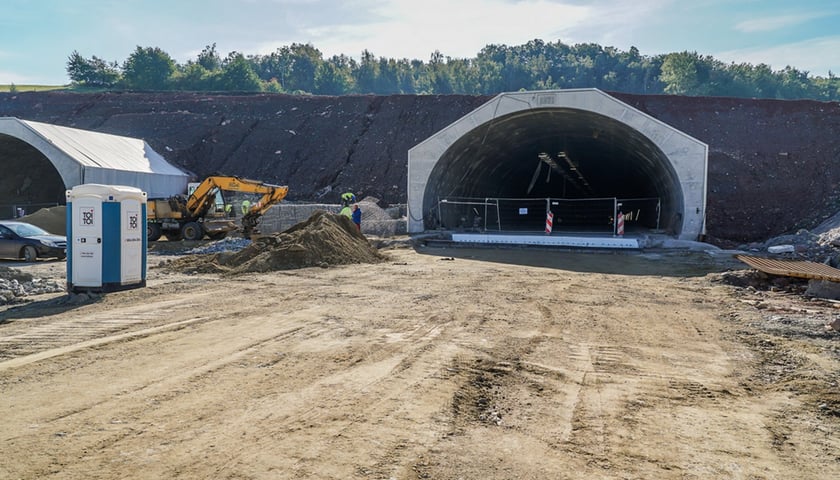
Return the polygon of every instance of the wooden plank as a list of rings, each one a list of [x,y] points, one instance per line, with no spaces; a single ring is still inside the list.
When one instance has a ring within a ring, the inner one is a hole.
[[[824,280],[836,282],[840,282],[840,270],[824,264],[807,261],[774,259],[744,255],[735,255],[736,258],[752,267],[769,274],[802,278]]]

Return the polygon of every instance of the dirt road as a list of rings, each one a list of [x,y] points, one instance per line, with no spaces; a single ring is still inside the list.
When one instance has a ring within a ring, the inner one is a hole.
[[[112,293],[89,302],[54,293],[22,306],[0,308],[0,478],[426,479],[570,479],[616,478],[741,479],[840,478],[840,358],[837,335],[823,331],[823,321],[835,313],[830,303],[813,304],[780,292],[738,291],[696,271],[662,268],[664,259],[597,256],[586,261],[567,253],[538,254],[552,259],[541,266],[518,257],[522,252],[461,251],[394,249],[385,263],[249,274],[229,278],[211,274],[186,275],[159,268],[149,269],[147,288]],[[602,273],[617,262],[638,267],[618,273]]]

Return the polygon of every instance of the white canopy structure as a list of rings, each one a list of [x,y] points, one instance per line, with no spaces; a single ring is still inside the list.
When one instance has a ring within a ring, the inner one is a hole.
[[[145,140],[60,126],[10,117],[1,117],[0,122],[0,168],[8,173],[34,172],[28,176],[27,186],[36,184],[45,177],[56,177],[44,163],[44,159],[50,163],[63,183],[59,195],[77,185],[92,183],[110,185],[122,185],[136,187],[147,193],[149,198],[162,198],[186,192],[189,174],[169,163],[149,146]],[[59,187],[52,184],[45,188],[53,189]],[[6,192],[0,192],[3,197]]]

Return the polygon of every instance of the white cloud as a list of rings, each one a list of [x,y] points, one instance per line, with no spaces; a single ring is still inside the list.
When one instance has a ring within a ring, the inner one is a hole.
[[[0,70],[0,84],[6,85],[9,84],[23,85],[26,84],[40,84],[40,82],[36,82],[24,75],[20,75],[13,72]]]
[[[716,59],[726,62],[745,63],[756,65],[763,63],[768,65],[775,71],[791,66],[801,71],[807,71],[813,76],[827,76],[830,69],[834,74],[840,73],[840,60],[835,53],[840,50],[840,36],[829,36],[765,48],[755,48],[724,51],[713,54]]]
[[[740,22],[735,26],[736,30],[747,33],[764,32],[773,31],[792,26],[801,24],[816,18],[820,18],[824,14],[817,12],[810,12],[812,13],[786,15],[757,18]]]
[[[302,37],[292,40],[300,43],[311,42],[328,57],[337,54],[358,57],[365,48],[378,57],[428,60],[432,52],[437,50],[446,56],[461,58],[474,57],[487,43],[517,45],[538,38],[548,41],[555,41],[565,32],[594,15],[591,7],[541,0],[526,0],[512,3],[504,0],[466,0],[455,2],[448,0],[428,0],[417,2],[392,0],[367,3],[368,21],[303,29]],[[260,49],[266,53],[291,42],[277,41],[263,44]]]
[[[137,46],[158,46],[182,63],[195,58],[204,46],[215,42],[220,56],[233,51],[265,55],[293,43],[311,43],[327,58],[338,53],[358,58],[365,48],[378,57],[428,60],[434,50],[452,58],[473,58],[488,44],[520,45],[535,39],[568,44],[593,43],[626,51],[633,45],[645,56],[691,49],[727,61],[771,64],[776,70],[790,64],[819,76],[840,69],[836,62],[838,46],[835,36],[781,47],[755,48],[759,41],[771,41],[762,32],[797,26],[812,20],[816,29],[827,23],[814,21],[820,14],[799,12],[785,16],[778,7],[759,8],[764,2],[753,0],[756,12],[765,12],[765,16],[741,22],[734,30],[725,20],[737,22],[731,3],[724,0],[697,0],[688,4],[674,0],[395,0],[207,0],[208,6],[192,10],[186,2],[169,1],[173,8],[132,11],[133,2],[119,2],[99,12],[93,24],[64,32],[53,27],[49,32],[61,37],[67,51],[55,51],[55,41],[47,42],[51,51],[37,51],[33,43],[27,43],[28,57],[43,59],[37,67],[11,56],[19,52],[6,46],[6,58],[0,50],[0,62],[7,71],[18,71],[16,84],[26,72],[29,77],[63,76],[64,62],[70,51],[77,50],[85,57],[94,55],[107,60],[124,61]],[[751,49],[739,48],[746,38]],[[50,64],[52,73],[43,69]]]
[[[645,32],[659,28],[662,23],[670,23],[669,12],[674,4],[674,0],[647,0],[643,2],[628,0],[607,0],[598,2],[592,2],[587,17],[582,22],[572,25],[566,32],[567,38],[562,39],[566,44],[581,43],[597,43],[603,46],[613,46],[622,50],[626,50],[634,44],[634,39],[639,36],[638,32]]]
[[[362,24],[356,23],[304,30],[304,37],[323,52],[326,57],[342,53],[356,58],[365,49],[380,57],[428,60],[432,52],[437,50],[446,56],[458,58],[474,58],[482,48],[489,44],[519,45],[535,39],[551,42],[559,40],[567,44],[593,42],[607,46],[629,36],[628,31],[638,28],[646,28],[657,9],[673,3],[673,0],[655,0],[642,3],[629,0],[611,0],[596,2],[580,2],[541,0],[464,0],[456,2],[449,0],[428,0],[417,2],[392,0],[376,2],[368,5],[371,21]],[[264,52],[272,51],[284,43],[275,42],[262,46]]]

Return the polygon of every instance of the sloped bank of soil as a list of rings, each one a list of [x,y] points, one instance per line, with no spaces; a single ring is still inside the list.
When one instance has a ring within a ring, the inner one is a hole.
[[[332,214],[322,211],[316,211],[309,219],[296,225],[281,233],[261,238],[238,252],[223,252],[212,254],[189,255],[164,264],[163,267],[189,273],[219,273],[232,275],[304,268],[364,263],[378,263],[386,259],[357,229],[350,219],[345,216]]]
[[[412,95],[302,96],[273,94],[133,93],[109,93],[24,92],[0,94],[0,115],[145,139],[154,150],[164,155],[167,160],[200,178],[219,172],[290,186],[288,201],[338,203],[340,193],[353,190],[359,198],[374,196],[391,205],[407,202],[407,151],[488,101],[492,96],[450,95]],[[639,95],[610,92],[613,97],[709,145],[706,229],[706,241],[727,248],[813,227],[840,210],[840,171],[835,166],[840,156],[840,102],[829,102],[665,95]],[[29,165],[24,175],[0,176],[0,191],[10,198],[0,199],[0,204],[54,202],[52,197],[41,198],[35,184],[23,188],[37,178]],[[63,200],[64,188],[54,194]]]
[[[61,235],[66,235],[66,206],[59,206],[44,208],[40,209],[33,213],[17,219],[40,227],[52,234]]]

